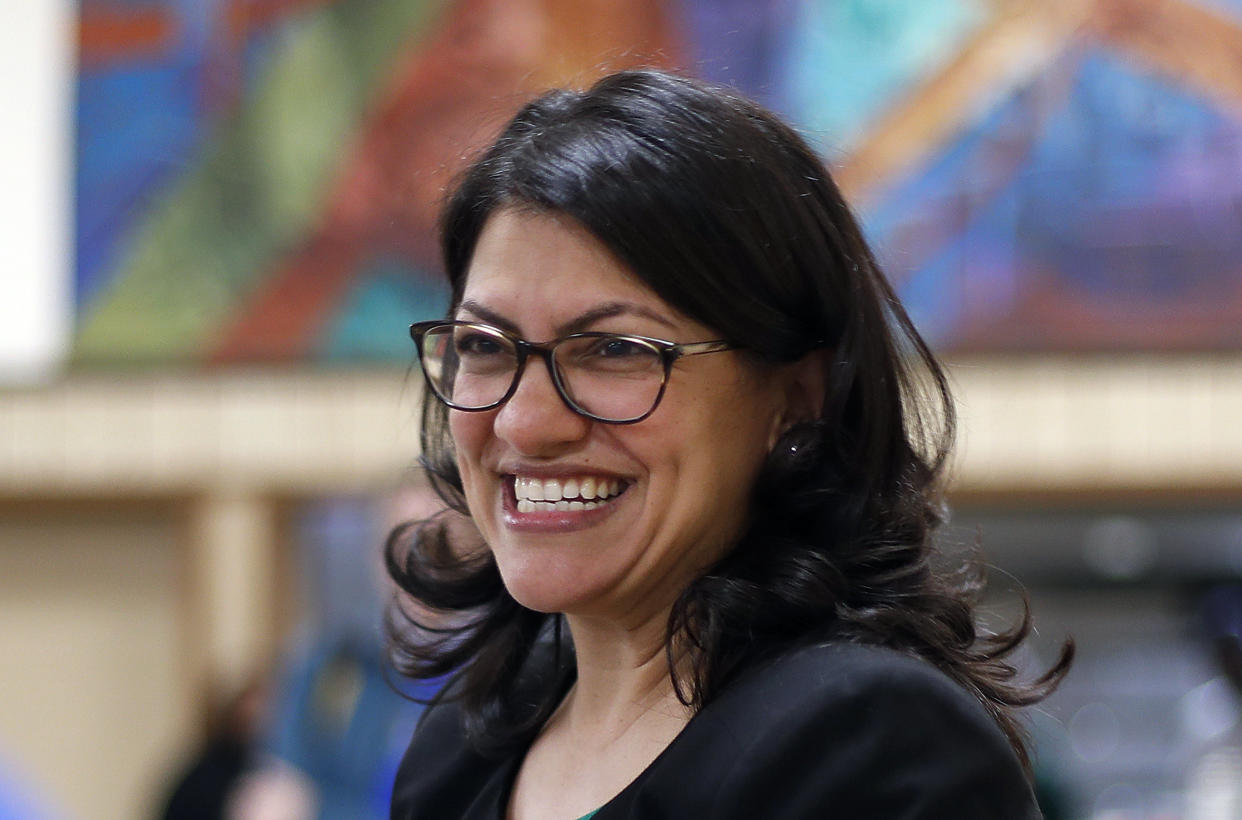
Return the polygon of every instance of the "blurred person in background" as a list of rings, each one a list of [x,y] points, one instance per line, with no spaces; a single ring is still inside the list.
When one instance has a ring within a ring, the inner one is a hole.
[[[209,714],[209,731],[202,748],[175,780],[159,816],[163,820],[313,820],[317,815],[317,800],[314,787],[305,776],[289,765],[263,752],[261,738],[271,708],[272,688],[270,681],[262,675],[254,675],[231,696],[219,700]]]
[[[1072,645],[1036,683],[1021,682],[1008,658],[1030,632],[1029,616],[1006,634],[980,634],[975,625],[976,578],[939,572],[933,534],[943,517],[943,467],[953,439],[953,406],[942,370],[906,316],[825,167],[800,137],[766,110],[732,92],[653,70],[608,76],[586,92],[553,91],[526,105],[459,181],[442,217],[442,251],[453,295],[448,318],[412,326],[428,386],[421,433],[427,470],[449,508],[471,516],[479,537],[472,544],[436,517],[397,529],[388,542],[389,573],[418,607],[394,609],[391,632],[398,668],[416,678],[455,675],[416,732],[396,780],[392,817],[568,820],[666,817],[763,818],[1036,818],[1018,709],[1042,698],[1068,668]]]
[[[175,780],[160,816],[164,820],[218,820],[227,816],[224,811],[244,777],[254,771],[258,764],[258,738],[269,695],[269,686],[261,676],[255,675],[230,696],[220,696],[209,712],[207,737],[201,749]]]

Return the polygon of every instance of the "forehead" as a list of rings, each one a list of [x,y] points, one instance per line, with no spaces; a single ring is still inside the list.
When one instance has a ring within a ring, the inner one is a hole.
[[[506,207],[490,217],[479,236],[467,273],[462,299],[486,305],[489,309],[520,316],[550,314],[562,316],[593,309],[603,302],[633,303],[676,320],[682,318],[578,222],[562,214]]]

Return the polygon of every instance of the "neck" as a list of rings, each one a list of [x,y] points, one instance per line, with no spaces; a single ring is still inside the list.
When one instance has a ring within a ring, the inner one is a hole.
[[[580,730],[594,735],[601,740],[616,739],[626,734],[637,724],[655,723],[667,724],[675,735],[690,717],[690,710],[678,701],[670,677],[665,642],[667,616],[666,611],[639,624],[626,626],[571,616],[566,617],[574,640],[578,679],[558,715],[574,735]]]
[[[690,719],[690,710],[676,700],[663,643],[667,612],[651,620],[634,619],[628,626],[579,614],[566,616],[575,644],[578,673],[577,681],[526,753],[517,776],[509,805],[509,818],[577,817],[603,804],[626,787],[668,747]]]

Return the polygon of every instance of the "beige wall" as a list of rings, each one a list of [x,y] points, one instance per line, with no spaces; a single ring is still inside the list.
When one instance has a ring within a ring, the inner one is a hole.
[[[200,738],[207,686],[236,684],[271,660],[278,641],[294,620],[298,584],[284,544],[283,512],[290,501],[324,495],[382,493],[399,484],[415,454],[414,413],[403,370],[370,373],[231,372],[213,375],[87,375],[40,387],[0,390],[0,751],[72,820],[148,817],[172,769]]]
[[[0,750],[35,781],[35,788],[62,808],[68,817],[125,820],[147,816],[162,773],[190,734],[194,720],[185,677],[181,582],[182,549],[178,523],[168,509],[135,505],[51,505],[5,506],[0,517]]]

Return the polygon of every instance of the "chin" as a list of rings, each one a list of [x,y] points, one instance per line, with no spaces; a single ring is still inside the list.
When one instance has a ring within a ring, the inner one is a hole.
[[[571,611],[585,603],[592,597],[589,588],[595,585],[587,582],[591,567],[578,566],[555,547],[515,545],[502,542],[492,550],[506,590],[522,606],[539,612],[552,613]]]
[[[590,602],[591,596],[584,596],[567,584],[549,584],[547,578],[530,580],[518,578],[511,580],[505,577],[505,586],[512,598],[525,608],[544,613],[569,613],[581,610]]]

